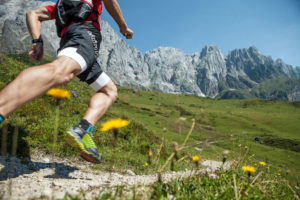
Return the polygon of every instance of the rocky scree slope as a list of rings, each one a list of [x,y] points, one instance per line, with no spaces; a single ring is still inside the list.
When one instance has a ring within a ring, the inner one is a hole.
[[[122,86],[161,91],[171,93],[180,93],[191,94],[201,96],[215,97],[221,92],[226,90],[251,89],[264,81],[270,79],[286,77],[287,78],[300,78],[300,67],[295,68],[279,59],[275,61],[270,57],[262,55],[254,46],[247,49],[237,49],[229,52],[227,56],[220,51],[217,46],[205,46],[201,52],[197,52],[192,55],[186,55],[181,50],[169,47],[160,47],[151,51],[147,52],[143,55],[137,48],[129,46],[110,26],[107,22],[101,22],[103,40],[102,41],[98,61],[105,72],[118,84]],[[52,4],[52,2],[43,2],[32,0],[23,1],[13,0],[2,0],[0,4],[0,37],[1,53],[16,53],[27,52],[30,46],[31,39],[26,27],[25,17],[25,13],[29,10],[45,5]],[[43,23],[43,28],[42,32],[45,43],[45,53],[51,56],[55,56],[59,43],[59,39],[56,35],[56,31],[54,21]]]

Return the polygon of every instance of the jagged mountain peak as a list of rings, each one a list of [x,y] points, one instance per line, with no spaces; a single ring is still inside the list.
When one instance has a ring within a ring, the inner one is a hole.
[[[222,55],[220,56],[224,57],[223,53],[221,51],[217,46],[207,45],[202,49],[202,50],[200,54],[200,58],[203,58],[209,55]]]
[[[244,53],[246,52],[256,54],[261,54],[258,49],[254,46],[251,46],[247,48],[235,49],[231,51],[229,51],[229,54],[240,53]]]
[[[250,46],[247,50],[251,52],[261,54],[255,46]]]
[[[154,49],[146,52],[145,55],[158,54],[183,54],[185,53],[181,50],[173,47],[161,46],[159,47]]]
[[[227,89],[250,89],[263,81],[272,78],[281,77],[300,78],[300,67],[295,68],[286,64],[281,59],[274,61],[271,57],[263,56],[254,45],[248,48],[231,50],[226,57],[216,45],[206,45],[202,50],[191,55],[185,54],[182,50],[171,47],[162,46],[145,53],[145,55],[136,48],[128,45],[107,22],[101,21],[102,36],[103,40],[100,46],[100,53],[97,59],[101,67],[112,79],[116,83],[123,86],[163,91],[162,92],[195,94],[193,95],[215,97],[219,93]],[[27,30],[25,18],[26,11],[52,3],[32,0],[21,1],[17,0],[1,0],[0,5],[0,52],[5,53],[14,53],[27,52],[30,47],[30,42],[31,38]],[[54,21],[43,23],[42,30],[44,41],[46,54],[54,56],[59,43],[59,39],[56,34]]]

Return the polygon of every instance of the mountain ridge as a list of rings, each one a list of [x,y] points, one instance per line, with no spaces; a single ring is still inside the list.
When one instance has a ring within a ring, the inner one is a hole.
[[[255,46],[229,51],[226,56],[217,46],[209,45],[204,46],[200,52],[196,52],[190,55],[177,48],[162,46],[146,52],[144,54],[135,47],[130,46],[121,38],[118,35],[107,22],[103,21],[101,23],[102,42],[99,53],[98,61],[102,68],[112,79],[117,84],[122,86],[147,90],[154,90],[171,93],[179,93],[190,94],[215,98],[223,91],[228,90],[248,90],[256,86],[269,79],[284,78],[300,78],[300,67],[294,67],[285,63],[282,59],[273,60],[272,57],[261,54]],[[1,46],[0,53],[22,53],[28,51],[31,39],[26,27],[25,16],[26,11],[49,4],[53,4],[53,2],[44,2],[31,0],[20,2],[16,0],[4,1],[0,4],[0,42]],[[45,41],[45,54],[55,56],[59,43],[59,39],[56,35],[54,21],[43,23],[42,33]]]

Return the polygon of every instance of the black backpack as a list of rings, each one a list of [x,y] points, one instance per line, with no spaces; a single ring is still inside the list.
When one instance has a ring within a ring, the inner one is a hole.
[[[84,21],[90,16],[92,12],[96,12],[94,10],[94,6],[92,0],[58,0],[56,4],[56,11],[55,9],[56,15],[56,20],[57,34],[60,38],[63,28],[69,25],[73,22],[79,22]]]

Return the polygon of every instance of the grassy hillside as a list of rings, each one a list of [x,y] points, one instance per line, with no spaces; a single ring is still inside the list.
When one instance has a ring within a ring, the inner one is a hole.
[[[299,92],[300,79],[290,78],[282,77],[284,78],[276,78],[267,80],[255,86],[249,90],[248,89],[242,90],[225,90],[218,94],[217,98],[222,99],[242,99],[259,98],[271,100],[273,100],[295,101],[295,99],[299,99],[300,98],[296,96]]]
[[[224,150],[230,150],[226,156],[227,160],[236,160],[243,158],[243,164],[256,166],[259,161],[263,161],[268,164],[270,172],[280,174],[295,184],[299,184],[300,170],[300,102],[265,101],[260,99],[240,100],[218,100],[187,95],[169,94],[131,89],[118,87],[120,97],[96,126],[95,131],[95,137],[99,150],[104,157],[104,162],[100,165],[93,165],[95,169],[119,171],[130,169],[138,173],[151,173],[157,170],[165,161],[172,152],[172,142],[183,143],[191,127],[193,118],[195,121],[195,126],[184,150],[179,152],[180,161],[176,163],[174,170],[180,170],[194,167],[191,156],[199,155],[201,160],[210,159],[222,161],[224,157]],[[31,151],[39,149],[49,153],[54,153],[61,156],[77,156],[73,149],[65,143],[63,134],[68,128],[80,120],[87,105],[89,98],[93,93],[92,89],[75,79],[72,83],[64,87],[72,92],[72,97],[67,100],[63,100],[60,109],[60,117],[58,131],[58,143],[53,145],[53,137],[55,117],[55,99],[45,95],[37,99],[13,113],[6,121],[9,133],[8,144],[12,144],[11,137],[13,132],[18,126],[19,134],[18,155],[29,155]],[[0,88],[2,88],[10,81],[23,69],[34,64],[24,55],[0,55]],[[127,119],[131,122],[129,126],[120,130],[116,141],[112,138],[112,133],[103,133],[99,131],[101,123],[110,119],[119,117]],[[149,163],[148,152],[149,148],[153,150],[152,163]],[[42,62],[47,62],[51,59],[46,59]]]

